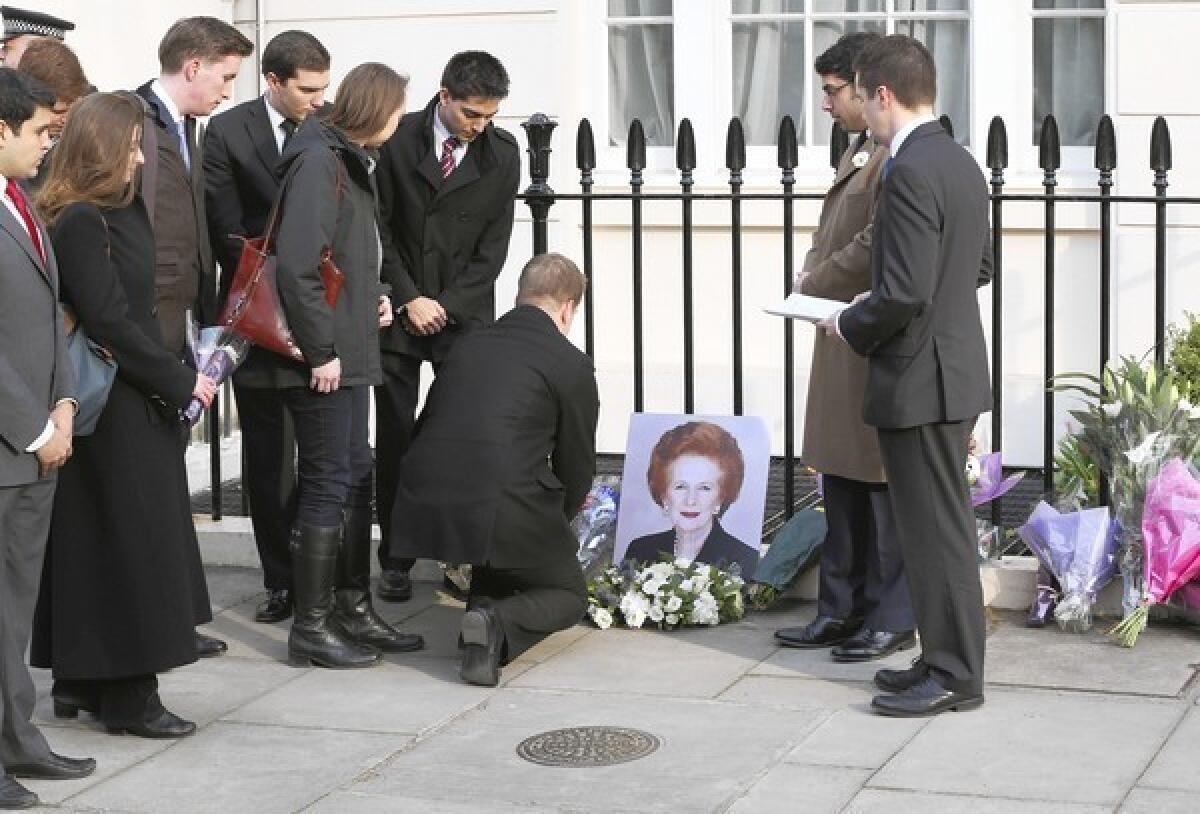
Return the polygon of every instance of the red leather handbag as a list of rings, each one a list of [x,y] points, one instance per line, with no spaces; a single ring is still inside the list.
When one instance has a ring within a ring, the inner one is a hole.
[[[300,362],[305,359],[292,334],[278,292],[276,273],[275,239],[282,214],[282,204],[286,187],[284,182],[273,206],[264,235],[255,239],[238,236],[243,242],[242,251],[229,293],[217,322],[258,346]],[[325,291],[325,301],[333,308],[344,283],[344,274],[333,261],[331,249],[327,247],[321,252],[319,272]],[[341,197],[341,174],[339,166],[337,177],[337,194]]]

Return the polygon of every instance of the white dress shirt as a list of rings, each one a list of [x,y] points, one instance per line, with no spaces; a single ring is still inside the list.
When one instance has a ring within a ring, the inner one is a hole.
[[[191,159],[189,145],[186,144],[186,121],[160,79],[155,79],[151,84],[150,89],[165,107],[168,115],[174,123],[181,142],[177,146],[189,168]]]
[[[278,151],[282,156],[284,141],[286,136],[286,132],[283,127],[286,117],[274,108],[268,100],[267,95],[264,93],[262,100],[264,104]]]
[[[439,111],[435,108],[432,127],[436,156],[436,160],[440,163],[442,158],[444,141],[454,135],[446,127],[441,118]],[[460,140],[457,147],[453,151],[455,167],[460,166],[469,146]]]

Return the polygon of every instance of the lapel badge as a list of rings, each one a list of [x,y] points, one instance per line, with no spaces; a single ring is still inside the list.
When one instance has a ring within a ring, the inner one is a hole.
[[[859,151],[852,156],[852,162],[855,168],[860,169],[864,167],[868,162],[870,156],[867,151]]]

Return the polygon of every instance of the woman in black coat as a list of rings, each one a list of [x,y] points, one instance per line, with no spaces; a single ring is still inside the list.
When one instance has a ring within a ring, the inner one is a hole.
[[[707,421],[691,421],[665,432],[653,448],[647,477],[650,493],[671,523],[672,529],[634,539],[624,553],[623,560],[653,563],[668,555],[672,559],[696,561],[726,569],[736,565],[743,580],[752,577],[758,561],[758,551],[732,536],[721,527],[719,518],[738,497],[744,478],[744,460],[736,439],[720,426]]]
[[[212,619],[191,513],[179,412],[194,395],[207,404],[217,388],[213,381],[192,371],[165,349],[154,313],[155,251],[151,225],[130,181],[142,159],[138,146],[142,104],[130,94],[94,94],[73,109],[38,202],[48,219],[60,275],[63,302],[92,339],[110,350],[119,369],[94,433],[74,439],[74,455],[59,475],[31,649],[31,664],[53,669],[55,714],[73,718],[81,708],[93,712],[112,730],[156,738],[189,735],[196,727],[166,710],[158,697],[156,673],[196,661],[194,626]]]
[[[295,429],[298,454],[297,512],[292,530],[295,606],[288,651],[291,659],[329,667],[363,667],[377,664],[381,651],[400,652],[422,648],[422,637],[398,632],[380,618],[372,609],[369,576],[373,460],[368,440],[369,388],[381,382],[379,331],[392,321],[391,304],[379,279],[382,255],[370,153],[393,133],[404,108],[407,81],[382,63],[367,63],[354,68],[340,83],[335,104],[325,120],[310,116],[296,131],[285,153],[280,223],[276,240],[277,282],[283,310],[305,362],[274,356],[267,383],[281,390]],[[333,307],[329,307],[319,268],[326,249],[346,279]]]

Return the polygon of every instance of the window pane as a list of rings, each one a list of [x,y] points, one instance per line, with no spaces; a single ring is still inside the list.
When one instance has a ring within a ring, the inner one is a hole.
[[[804,51],[804,28],[802,22],[765,22],[761,23],[734,23],[733,28],[733,92],[734,114],[742,119],[747,145],[772,145],[776,143],[780,121],[784,115],[791,115],[795,121],[799,143],[804,143],[804,125],[803,106],[811,69]]]
[[[855,13],[870,12],[884,12],[884,0],[813,0],[813,11],[818,13],[835,12]]]
[[[908,20],[896,22],[896,33],[911,36],[923,43],[933,55],[937,72],[937,98],[934,113],[948,115],[953,126],[956,141],[964,145],[970,144],[969,88],[970,84],[968,26],[965,20]]]
[[[945,11],[966,11],[968,6],[968,0],[896,0],[895,11],[902,12]]]
[[[1104,9],[1104,0],[1034,0],[1033,9]]]
[[[732,0],[732,13],[737,14],[772,13],[802,13],[804,9],[804,0]]]
[[[1094,145],[1097,123],[1104,110],[1104,20],[1100,18],[1062,19],[1034,19],[1034,140],[1036,145],[1039,141],[1042,123],[1047,113],[1055,115],[1062,145]]]
[[[615,17],[658,16],[672,16],[672,0],[608,0],[608,16]]]
[[[609,31],[609,144],[626,144],[630,122],[635,118],[641,119],[648,146],[672,145],[674,132],[673,91],[673,27],[669,25],[611,25]]]
[[[814,60],[837,41],[843,34],[867,31],[883,34],[886,30],[883,20],[862,22],[824,21],[815,22],[813,28]],[[815,86],[811,100],[814,116],[814,129],[810,143],[816,145],[825,145],[829,143],[833,120],[821,107],[823,100],[819,88]],[[811,65],[808,65],[808,76],[815,76]]]

